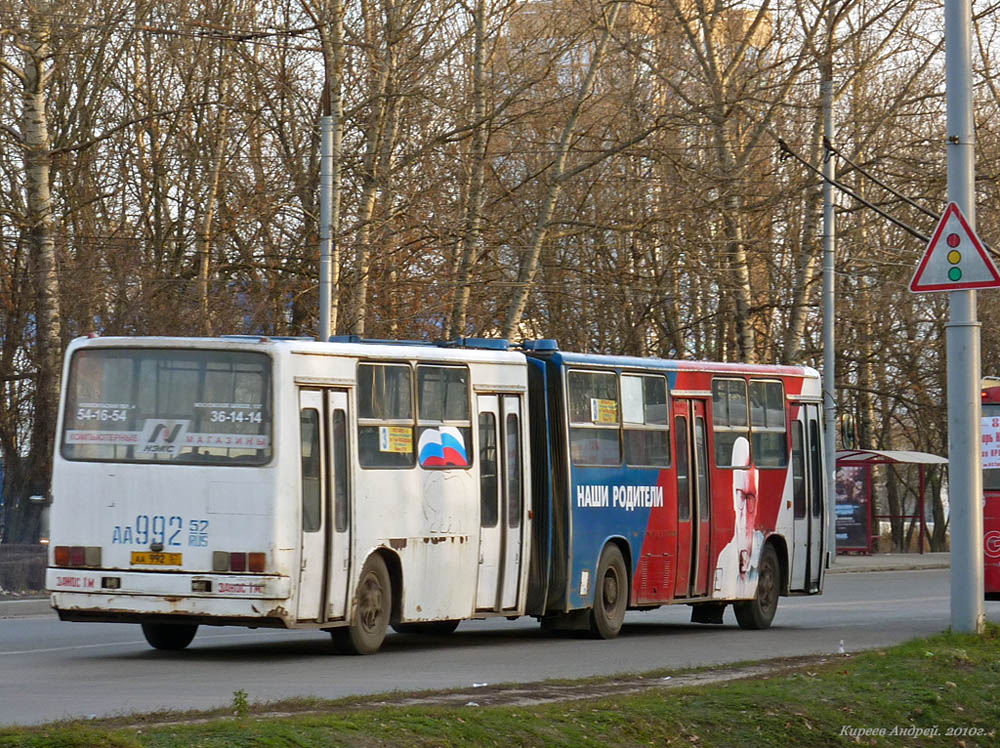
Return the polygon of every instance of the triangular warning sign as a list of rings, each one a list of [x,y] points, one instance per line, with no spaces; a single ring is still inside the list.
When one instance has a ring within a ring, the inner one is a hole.
[[[986,253],[980,240],[970,227],[957,205],[953,202],[948,205],[939,222],[910,284],[911,292],[951,291],[983,288],[1000,287],[1000,274]]]

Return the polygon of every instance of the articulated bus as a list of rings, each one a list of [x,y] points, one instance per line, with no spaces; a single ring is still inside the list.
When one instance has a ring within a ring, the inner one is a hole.
[[[983,381],[982,400],[983,478],[984,499],[983,510],[984,536],[984,586],[986,600],[1000,600],[1000,380],[987,379]]]
[[[332,338],[329,342],[261,337],[181,338],[89,338],[74,340],[67,352],[54,468],[47,587],[61,620],[138,622],[151,647],[185,648],[201,624],[329,630],[339,652],[366,654],[378,651],[388,630],[447,634],[464,619],[533,616],[547,629],[584,629],[603,639],[618,635],[626,612],[677,603],[690,605],[695,622],[719,624],[729,603],[741,628],[766,629],[774,618],[779,596],[821,593],[827,552],[820,379],[812,368],[759,366],[587,355],[560,351],[553,340],[530,341],[516,348],[501,340],[467,339],[446,345]]]

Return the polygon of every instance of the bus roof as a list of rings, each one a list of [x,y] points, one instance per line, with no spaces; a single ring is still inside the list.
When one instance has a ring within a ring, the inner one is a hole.
[[[235,335],[212,337],[130,336],[88,336],[72,340],[70,350],[82,347],[127,348],[163,348],[278,351],[290,354],[323,355],[370,359],[416,359],[442,361],[462,361],[486,363],[524,363],[524,354],[493,345],[477,345],[465,346],[450,344],[421,343],[417,341],[323,342],[308,338]]]
[[[580,365],[605,367],[623,369],[659,369],[670,371],[704,372],[714,374],[733,373],[749,375],[786,376],[809,378],[819,378],[819,372],[807,366],[770,365],[681,360],[588,354],[559,351],[536,354],[528,354],[565,366]]]

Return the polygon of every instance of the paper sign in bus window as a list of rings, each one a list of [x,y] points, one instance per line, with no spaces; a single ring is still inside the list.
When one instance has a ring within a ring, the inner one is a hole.
[[[618,409],[617,402],[614,400],[595,398],[591,398],[591,419],[593,423],[610,424],[617,424],[618,420]]]
[[[982,464],[984,469],[993,469],[1000,468],[1000,418],[989,416],[981,418]]]
[[[412,436],[412,428],[407,426],[379,426],[380,452],[407,454],[412,453],[413,449]]]

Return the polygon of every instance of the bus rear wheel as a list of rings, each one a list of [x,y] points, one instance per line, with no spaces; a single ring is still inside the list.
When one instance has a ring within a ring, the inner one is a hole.
[[[591,611],[591,631],[594,636],[605,639],[610,639],[617,636],[623,624],[628,598],[628,579],[624,561],[621,552],[617,546],[608,544],[602,552],[598,567],[593,607]]]
[[[198,628],[197,624],[146,623],[142,623],[141,627],[145,638],[151,647],[161,650],[177,651],[186,648],[193,639]]]
[[[349,626],[333,629],[331,633],[335,648],[345,654],[364,655],[376,653],[384,641],[390,617],[392,605],[392,591],[390,578],[384,561],[379,555],[373,555],[366,561],[361,573],[356,594],[356,601],[353,620]]]
[[[758,581],[755,596],[752,600],[734,603],[733,608],[739,626],[744,629],[761,630],[769,628],[775,615],[778,604],[780,580],[780,572],[777,555],[770,544],[765,546],[762,552],[758,568]]]

